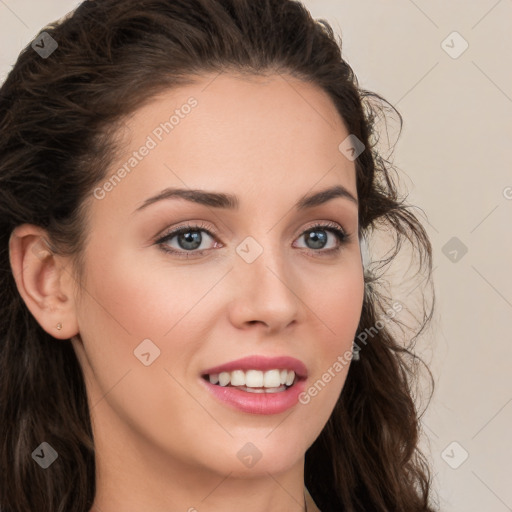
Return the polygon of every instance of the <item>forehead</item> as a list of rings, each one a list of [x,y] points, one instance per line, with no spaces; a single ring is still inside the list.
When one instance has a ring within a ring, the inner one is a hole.
[[[138,110],[127,120],[121,133],[123,142],[119,157],[108,172],[106,179],[124,167],[123,177],[109,192],[109,201],[121,200],[138,204],[146,196],[166,187],[175,186],[230,191],[240,196],[252,191],[253,197],[256,193],[286,190],[295,197],[302,196],[310,189],[342,184],[356,194],[354,163],[347,159],[339,150],[339,145],[349,134],[331,99],[323,90],[316,86],[288,75],[240,76],[223,73],[198,77],[194,83],[162,92]]]

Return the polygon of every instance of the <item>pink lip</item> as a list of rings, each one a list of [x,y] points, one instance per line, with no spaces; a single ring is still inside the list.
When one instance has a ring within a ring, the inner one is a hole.
[[[277,357],[251,356],[208,369],[202,375],[233,371],[238,369],[243,370],[255,369],[263,371],[273,369],[289,369],[294,371],[298,377],[293,385],[284,391],[275,393],[252,393],[241,390],[235,387],[214,385],[204,378],[199,379],[203,386],[219,400],[236,409],[247,413],[268,415],[282,413],[297,404],[299,396],[305,389],[305,380],[307,376],[306,366],[299,360],[287,356]]]
[[[212,384],[208,381],[204,379],[200,379],[202,385],[219,400],[234,408],[247,413],[267,415],[281,413],[289,409],[298,403],[299,395],[305,390],[305,380],[298,381],[285,391],[274,393],[259,393],[259,394],[243,391],[234,387],[224,387]]]
[[[254,369],[264,371],[274,369],[286,369],[293,370],[298,377],[302,379],[307,378],[307,368],[300,360],[286,356],[275,357],[255,356],[250,356],[236,360],[205,370],[202,375],[226,372],[230,372],[236,370],[247,370]]]

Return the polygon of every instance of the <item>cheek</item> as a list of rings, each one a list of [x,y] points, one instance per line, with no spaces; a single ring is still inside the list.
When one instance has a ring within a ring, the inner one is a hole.
[[[116,243],[99,245],[92,242],[88,248],[84,288],[81,295],[79,315],[79,328],[96,379],[106,389],[130,368],[138,369],[142,365],[137,356],[142,347],[149,347],[157,356],[152,367],[168,368],[172,372],[175,368],[188,367],[187,358],[198,349],[208,330],[212,315],[212,290],[226,272],[226,268],[168,264],[164,258],[153,258],[149,264],[144,262],[136,252],[116,251]]]
[[[338,399],[344,385],[352,359],[352,346],[360,319],[364,294],[364,277],[360,261],[354,258],[344,266],[340,266],[339,272],[331,273],[329,278],[316,280],[317,285],[323,282],[323,287],[311,287],[309,303],[315,314],[311,313],[311,326],[314,330],[315,348],[314,346],[315,360],[314,369],[308,386],[299,401],[314,415],[326,423]],[[317,433],[323,428],[323,422]]]
[[[308,291],[304,293],[312,310],[311,319],[316,319],[322,327],[322,341],[318,348],[326,354],[338,355],[339,351],[350,347],[355,336],[360,319],[364,294],[364,278],[361,263],[358,258],[352,257],[334,271],[325,272],[322,276],[317,276],[312,282],[308,282]]]
[[[340,279],[330,281],[323,301],[321,310],[327,319],[329,319],[329,325],[334,333],[334,337],[338,336],[343,340],[347,335],[354,336],[359,322],[362,306],[364,287],[363,277],[355,273],[338,278]]]
[[[91,246],[91,256],[94,252],[99,257],[89,258],[86,288],[86,299],[90,304],[102,329],[120,333],[122,339],[130,335],[134,343],[138,339],[153,336],[160,339],[167,334],[195,307],[202,297],[223,273],[218,271],[208,273],[178,265],[166,265],[165,259],[152,258],[149,264],[132,252],[119,253],[114,250],[96,250]]]

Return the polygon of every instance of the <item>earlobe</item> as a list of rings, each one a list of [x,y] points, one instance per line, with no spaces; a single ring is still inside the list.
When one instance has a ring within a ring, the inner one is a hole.
[[[77,334],[78,328],[75,310],[71,271],[65,258],[54,253],[48,243],[48,235],[44,229],[34,225],[24,224],[14,229],[11,235],[9,243],[10,264],[19,293],[30,311],[42,328],[52,336],[59,339],[68,339]]]

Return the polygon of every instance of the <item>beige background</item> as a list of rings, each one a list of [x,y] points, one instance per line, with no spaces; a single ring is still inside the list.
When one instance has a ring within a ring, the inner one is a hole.
[[[326,18],[343,38],[343,52],[364,87],[380,93],[398,108],[405,120],[404,130],[396,149],[395,163],[400,167],[403,184],[409,191],[409,202],[422,208],[428,220],[427,227],[433,243],[437,310],[432,327],[417,344],[419,354],[431,365],[436,384],[435,394],[422,421],[427,436],[421,443],[432,461],[442,512],[512,512],[511,460],[512,390],[511,372],[512,350],[510,322],[512,315],[512,225],[512,81],[512,0],[449,1],[401,0],[384,2],[375,0],[305,0],[305,4],[316,18]],[[20,51],[49,21],[59,18],[78,4],[71,0],[0,0],[0,82],[4,78]],[[455,246],[445,246],[455,236]],[[468,251],[461,257],[463,245]]]

